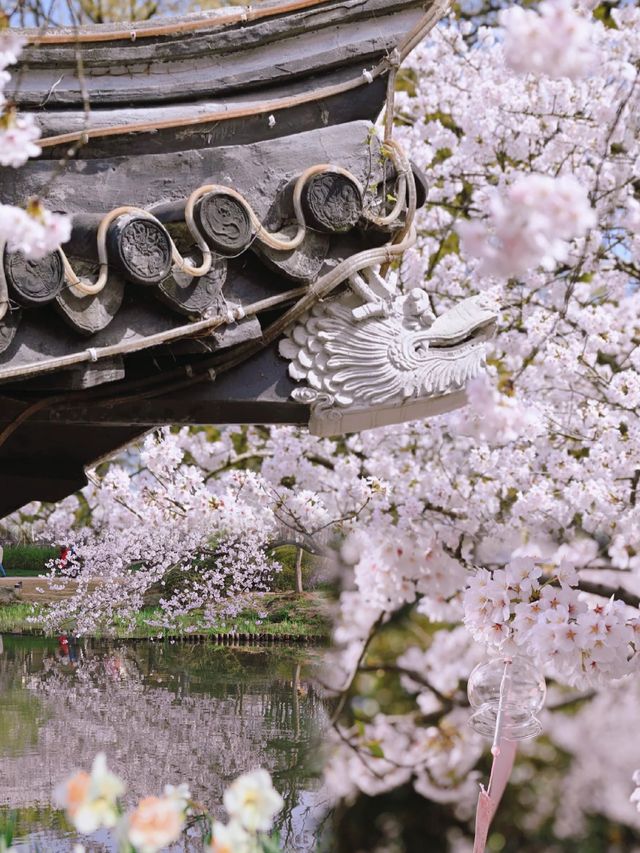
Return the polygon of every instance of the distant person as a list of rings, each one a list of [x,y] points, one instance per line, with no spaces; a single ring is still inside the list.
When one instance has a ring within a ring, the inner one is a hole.
[[[72,635],[68,637],[68,651],[69,659],[72,664],[77,664],[79,656],[79,644],[77,638]]]
[[[61,634],[58,638],[58,649],[59,659],[61,663],[66,664],[70,663],[69,650],[69,642],[68,638],[66,634]]]
[[[3,577],[7,577],[7,574],[4,568],[3,563],[3,548],[1,544],[0,545],[0,576]]]
[[[70,548],[64,545],[60,547],[59,560],[59,568],[62,572],[66,567],[69,560],[70,552]]]

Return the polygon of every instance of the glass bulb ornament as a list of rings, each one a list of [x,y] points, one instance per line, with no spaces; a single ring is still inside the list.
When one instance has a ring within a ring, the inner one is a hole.
[[[541,725],[536,716],[544,705],[546,694],[546,687],[544,678],[535,665],[523,657],[498,657],[475,667],[470,675],[468,683],[468,696],[470,704],[474,711],[469,724],[480,734],[493,739],[495,751],[502,737],[508,740],[522,740],[536,737],[541,731]]]

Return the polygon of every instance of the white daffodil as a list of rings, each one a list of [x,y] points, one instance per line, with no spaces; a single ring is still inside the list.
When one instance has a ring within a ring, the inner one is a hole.
[[[231,820],[227,825],[215,821],[212,826],[212,836],[209,848],[207,853],[256,853],[258,848],[255,839],[242,826],[238,821]]]
[[[118,799],[124,792],[125,786],[121,780],[107,769],[106,758],[103,753],[99,753],[94,760],[90,774],[80,770],[54,791],[55,802],[65,809],[72,823],[80,834],[89,834],[101,827],[112,828],[116,823],[120,813]]]
[[[164,790],[164,797],[174,801],[176,805],[180,810],[185,811],[191,798],[191,793],[187,783],[182,783],[176,786],[172,785],[165,785]]]
[[[224,805],[229,815],[239,821],[245,829],[251,832],[270,830],[275,816],[283,806],[283,800],[279,793],[273,787],[270,775],[266,770],[260,769],[240,775],[225,792],[223,798]]]

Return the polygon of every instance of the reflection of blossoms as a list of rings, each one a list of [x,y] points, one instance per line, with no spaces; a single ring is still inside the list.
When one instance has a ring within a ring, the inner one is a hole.
[[[150,644],[145,653],[129,648],[102,654],[88,650],[74,669],[51,656],[44,659],[45,670],[29,675],[25,686],[34,701],[42,704],[42,721],[38,731],[42,750],[3,758],[3,801],[14,809],[49,801],[50,781],[90,762],[98,746],[110,755],[110,765],[127,784],[126,808],[130,808],[149,791],[160,791],[166,779],[176,779],[189,768],[189,787],[196,800],[209,808],[222,801],[224,787],[236,776],[257,765],[276,775],[293,766],[297,772],[288,775],[284,793],[291,808],[318,786],[302,762],[318,728],[326,724],[324,707],[313,688],[295,697],[300,726],[297,730],[291,717],[292,689],[288,681],[294,659],[254,651],[211,650],[209,659],[203,646],[177,648]],[[218,667],[232,663],[240,668],[240,676],[227,679]],[[200,685],[199,675],[209,665],[214,681]],[[184,792],[179,788],[164,794],[184,799]],[[172,667],[182,657],[178,672]],[[206,743],[202,742],[202,731],[207,732]]]

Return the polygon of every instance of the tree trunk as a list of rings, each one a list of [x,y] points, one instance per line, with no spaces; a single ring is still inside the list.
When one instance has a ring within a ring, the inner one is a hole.
[[[303,551],[302,547],[297,549],[296,564],[296,593],[303,593],[302,572],[302,565]]]

